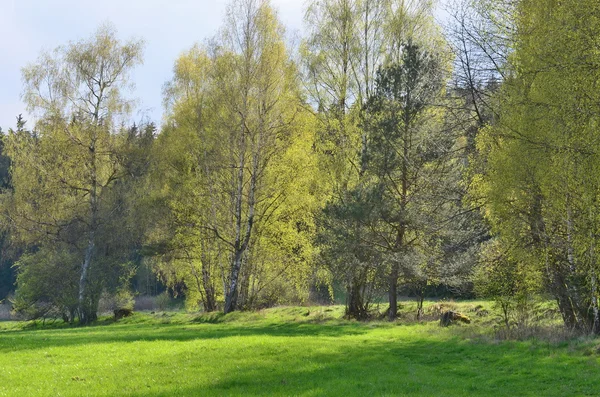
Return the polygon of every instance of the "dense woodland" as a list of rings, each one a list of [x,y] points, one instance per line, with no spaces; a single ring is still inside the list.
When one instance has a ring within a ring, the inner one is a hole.
[[[110,25],[100,27],[92,37],[64,44],[23,68],[23,99],[35,122],[19,118],[0,135],[0,298],[9,297],[15,311],[27,317],[53,316],[85,324],[96,320],[100,297],[113,296],[116,306],[129,305],[134,294],[155,294],[165,289],[185,300],[188,309],[227,312],[309,301],[328,302],[342,295],[349,318],[370,319],[377,303],[385,302],[387,319],[396,320],[399,296],[415,297],[420,318],[426,295],[493,298],[504,311],[507,326],[538,300],[554,299],[567,328],[600,334],[599,294],[600,164],[600,3],[594,0],[458,0],[448,6],[449,15],[440,26],[433,17],[435,3],[429,0],[312,0],[307,3],[304,36],[298,46],[290,45],[277,13],[267,0],[232,0],[219,32],[182,53],[174,62],[173,78],[164,84],[164,117],[161,124],[132,122],[135,93],[128,91],[130,72],[143,61],[143,41],[123,41]]]

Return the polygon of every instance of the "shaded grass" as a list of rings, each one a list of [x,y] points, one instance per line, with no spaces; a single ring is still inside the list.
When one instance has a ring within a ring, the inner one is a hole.
[[[353,395],[462,396],[469,395],[530,396],[597,395],[600,378],[600,359],[593,339],[580,339],[559,343],[540,342],[535,340],[499,342],[488,336],[485,319],[478,320],[471,326],[440,328],[436,323],[360,323],[341,319],[342,308],[290,307],[247,313],[193,315],[181,313],[138,314],[117,323],[106,320],[93,327],[70,328],[58,323],[48,327],[28,327],[23,323],[0,323],[0,396],[135,396],[256,395],[349,396]]]

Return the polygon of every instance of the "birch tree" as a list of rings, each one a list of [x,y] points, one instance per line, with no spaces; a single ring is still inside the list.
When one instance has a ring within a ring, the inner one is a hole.
[[[548,290],[554,295],[566,326],[585,332],[600,332],[600,316],[598,308],[597,220],[598,208],[598,168],[597,90],[599,57],[593,45],[600,30],[596,17],[599,10],[597,2],[557,1],[550,0],[541,2],[523,1],[518,3],[515,23],[518,29],[513,52],[510,56],[509,75],[499,95],[499,120],[482,133],[478,140],[479,150],[487,159],[484,170],[477,178],[476,194],[486,198],[485,214],[508,256],[529,271],[543,274]]]
[[[46,240],[48,236],[69,242],[78,251],[80,261],[78,282],[77,311],[80,322],[84,324],[95,320],[99,294],[92,286],[97,284],[90,276],[101,277],[93,268],[100,265],[97,248],[109,213],[107,196],[111,187],[119,177],[121,168],[117,154],[119,141],[115,133],[118,127],[117,121],[128,113],[132,103],[123,95],[128,86],[128,78],[132,69],[141,62],[142,41],[120,42],[111,26],[102,26],[91,38],[60,47],[50,53],[43,53],[36,62],[22,69],[25,86],[23,97],[30,111],[38,116],[34,137],[14,134],[9,137],[7,147],[13,160],[12,176],[14,185],[15,210],[13,218],[23,238],[33,244]],[[75,231],[85,242],[67,235]]]
[[[206,310],[215,310],[217,295],[223,296],[224,312],[283,301],[288,297],[305,295],[312,245],[314,196],[319,191],[314,182],[317,175],[311,152],[314,139],[300,89],[297,68],[291,61],[284,43],[284,31],[268,1],[240,0],[230,3],[222,31],[205,45],[195,47],[178,60],[174,78],[167,86],[169,123],[160,139],[166,152],[160,155],[161,172],[171,219],[162,229],[174,231],[169,243],[171,266],[163,267],[174,271],[172,280],[184,279],[189,292],[204,302]]]

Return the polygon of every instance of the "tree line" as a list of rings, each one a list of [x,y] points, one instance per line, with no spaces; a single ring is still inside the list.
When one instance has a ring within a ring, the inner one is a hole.
[[[160,129],[152,123],[131,124],[130,72],[143,61],[143,41],[121,41],[112,26],[101,26],[92,37],[56,48],[23,69],[23,99],[36,121],[31,127],[20,117],[0,140],[0,206],[2,214],[0,273],[16,280],[13,308],[31,316],[51,314],[86,324],[96,319],[101,294],[127,295],[142,271],[151,271],[166,286],[185,297],[189,309],[234,311],[331,297],[342,290],[349,318],[368,319],[373,315],[373,305],[386,297],[388,320],[397,318],[399,294],[411,294],[418,302],[417,318],[423,315],[423,299],[433,290],[443,288],[455,295],[474,294],[495,299],[507,314],[543,297],[555,299],[566,326],[586,332],[600,332],[596,236],[598,185],[596,175],[597,108],[596,103],[598,6],[593,1],[461,0],[451,4],[443,27],[434,20],[435,3],[427,0],[327,0],[307,2],[304,37],[295,49],[286,42],[285,30],[269,0],[232,0],[218,34],[182,53],[175,62],[172,79],[163,86],[165,113]]]

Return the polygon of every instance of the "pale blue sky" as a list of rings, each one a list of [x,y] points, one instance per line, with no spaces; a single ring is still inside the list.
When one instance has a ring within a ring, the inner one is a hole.
[[[90,36],[100,24],[109,21],[116,27],[120,38],[127,39],[132,37],[145,39],[144,65],[138,67],[132,75],[136,88],[132,95],[139,100],[139,108],[133,115],[134,120],[149,119],[160,124],[162,116],[162,86],[171,77],[173,64],[178,55],[193,45],[215,34],[221,24],[228,0],[9,0],[0,0],[0,126],[5,130],[15,125],[15,116],[21,113],[29,119],[19,95],[22,89],[21,68],[35,60],[42,49],[50,50],[71,40],[76,40]],[[302,28],[304,0],[271,0],[290,35],[298,34]]]
[[[100,24],[109,21],[116,27],[120,38],[125,39],[133,37],[145,39],[144,65],[137,67],[132,77],[136,87],[132,95],[140,101],[139,109],[133,116],[135,121],[145,116],[160,124],[162,113],[162,85],[171,78],[173,64],[178,55],[193,45],[215,34],[221,24],[228,0],[105,0],[101,1],[79,0],[0,0],[0,126],[5,130],[15,125],[15,115],[22,113],[28,118],[20,96],[22,88],[21,68],[35,60],[42,49],[50,50],[69,41],[90,36]],[[290,31],[301,29],[303,14],[303,0],[272,0],[272,4],[278,9],[280,18]]]

